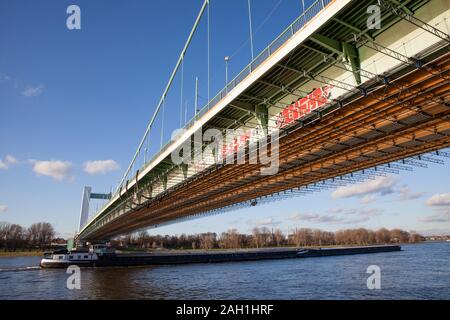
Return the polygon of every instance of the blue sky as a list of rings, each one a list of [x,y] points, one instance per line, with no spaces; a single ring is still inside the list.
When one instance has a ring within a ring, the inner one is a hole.
[[[120,1],[0,0],[0,220],[25,225],[40,221],[50,221],[64,237],[74,232],[78,223],[82,187],[88,185],[98,192],[107,192],[118,183],[135,150],[164,87],[201,5],[201,0],[177,1],[145,0]],[[450,171],[447,166],[436,165],[359,186],[367,194],[338,198],[329,191],[161,228],[151,233],[191,233],[211,231],[220,232],[232,227],[247,232],[256,225],[280,228],[285,231],[298,227],[310,227],[331,230],[361,226],[376,228],[384,226],[431,232],[450,233]],[[213,0],[211,8],[211,98],[223,87],[225,80],[224,56],[231,56],[230,78],[235,76],[249,61],[247,0]],[[259,52],[300,14],[301,0],[258,0],[253,2],[253,21],[255,54]],[[200,104],[205,104],[208,96],[206,81],[207,73],[206,19],[204,19],[186,57],[184,86],[189,119],[193,113],[194,80],[197,75],[200,80]],[[180,122],[179,81],[177,79],[167,104],[170,117],[165,129],[165,140]],[[81,7],[82,29],[69,31],[66,27],[66,9],[72,3]],[[156,142],[151,152],[156,152]]]

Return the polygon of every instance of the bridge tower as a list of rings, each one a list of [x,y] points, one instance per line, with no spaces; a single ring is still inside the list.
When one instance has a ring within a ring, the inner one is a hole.
[[[108,194],[92,193],[92,188],[88,186],[86,186],[83,190],[82,196],[82,200],[80,213],[79,230],[77,231],[81,231],[84,226],[88,223],[90,207],[90,200],[92,199],[103,200],[110,200],[111,198],[111,193]]]

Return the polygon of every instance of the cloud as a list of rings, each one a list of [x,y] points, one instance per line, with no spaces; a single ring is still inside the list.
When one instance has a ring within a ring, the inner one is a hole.
[[[48,176],[58,181],[67,180],[73,180],[72,171],[72,163],[65,161],[45,161],[29,160],[33,165],[33,171],[39,176]]]
[[[6,155],[4,162],[1,158],[0,161],[0,169],[6,170],[12,165],[16,164],[18,162],[16,158],[11,155]]]
[[[392,176],[388,176],[386,177],[377,177],[376,179],[361,183],[350,186],[341,187],[336,190],[332,194],[333,199],[344,198],[348,198],[356,196],[363,196],[371,194],[380,193],[384,194],[391,193],[393,187],[396,183],[396,178]]]
[[[420,219],[421,222],[430,223],[439,223],[450,222],[450,209],[440,212],[438,212],[432,215]]]
[[[45,88],[45,86],[41,84],[35,87],[29,87],[23,91],[22,90],[22,95],[26,97],[34,97],[39,95],[42,94]]]
[[[343,208],[336,207],[332,208],[326,211],[329,213],[335,214],[344,213],[345,210]]]
[[[104,174],[109,173],[107,172],[115,171],[120,169],[120,167],[116,161],[112,160],[103,160],[99,161],[89,161],[85,163],[84,167],[84,171],[91,175]]]
[[[426,223],[441,223],[450,222],[450,193],[445,193],[441,194],[436,194],[427,200],[427,205],[434,208],[433,211],[435,212],[431,215],[419,220]]]
[[[363,223],[369,221],[373,217],[377,216],[381,214],[379,209],[371,208],[348,209],[336,208],[332,208],[334,209],[327,210],[328,214],[310,213],[298,213],[288,218],[289,220],[294,221],[300,221],[313,223],[326,224],[337,224],[341,225],[356,224]]]
[[[3,213],[7,211],[8,209],[9,208],[5,205],[0,205],[0,213]]]
[[[357,209],[350,209],[346,211],[344,211],[346,214],[362,216],[363,217],[373,217],[381,215],[381,211],[379,209],[373,208],[361,208]]]
[[[450,193],[447,193],[443,194],[437,194],[432,196],[427,202],[428,205],[431,206],[437,207],[442,206],[450,206]]]
[[[277,221],[273,218],[265,218],[267,219],[255,220],[247,220],[247,224],[253,227],[265,227],[276,226],[281,224],[281,221]]]
[[[248,221],[248,224],[259,226],[271,226],[280,225],[281,223],[280,221],[276,221],[272,218],[269,218],[265,219],[257,221]]]
[[[10,164],[16,164],[18,162],[16,158],[11,155],[7,155],[5,158],[6,162]]]
[[[399,189],[398,191],[399,195],[398,200],[402,201],[419,199],[420,198],[426,194],[423,192],[412,192],[409,187],[405,186],[405,187]]]
[[[295,221],[303,221],[317,223],[339,223],[343,221],[343,218],[331,215],[322,215],[315,213],[297,213],[289,218],[290,220]]]

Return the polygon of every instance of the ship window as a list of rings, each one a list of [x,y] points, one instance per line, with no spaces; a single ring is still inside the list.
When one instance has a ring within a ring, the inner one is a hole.
[[[69,256],[69,259],[73,259],[73,256]]]
[[[63,258],[63,256],[59,256],[59,260],[62,260]]]
[[[82,256],[78,255],[78,259],[81,259],[81,257]]]
[[[86,259],[88,259],[88,256],[86,255],[83,257]]]

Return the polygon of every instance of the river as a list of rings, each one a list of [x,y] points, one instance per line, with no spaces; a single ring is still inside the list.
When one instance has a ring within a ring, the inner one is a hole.
[[[81,290],[68,290],[66,283],[69,276],[65,270],[51,270],[38,268],[40,257],[26,257],[0,258],[0,300],[11,299],[202,299],[386,299],[450,299],[450,242],[441,242],[405,245],[402,252],[397,252],[347,256],[251,262],[127,268],[81,269]],[[381,290],[371,290],[367,289],[367,268],[373,264],[381,269]]]

